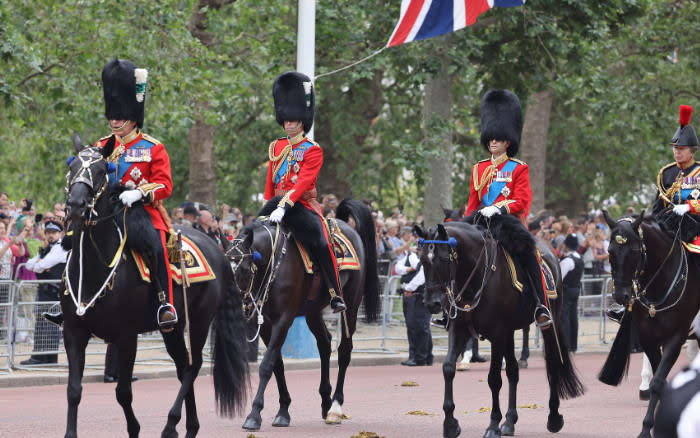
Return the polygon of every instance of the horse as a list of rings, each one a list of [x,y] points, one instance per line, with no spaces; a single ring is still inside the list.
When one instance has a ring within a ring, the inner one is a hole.
[[[530,325],[522,328],[522,343],[520,360],[518,358],[518,366],[521,368],[528,368],[528,359],[530,355],[529,342]],[[538,237],[535,236],[536,244],[541,253],[544,258],[551,258],[545,261],[551,266],[558,264],[556,261],[556,257],[547,243]],[[465,208],[464,206],[460,209],[449,209],[442,207],[445,223],[463,220],[465,213]],[[552,270],[552,273],[556,276],[560,276],[560,269]],[[561,278],[555,278],[556,284],[561,288]],[[557,292],[561,293],[561,289]]]
[[[650,398],[639,438],[650,438],[654,422],[654,412],[667,376],[678,357],[692,322],[700,307],[700,294],[691,286],[700,284],[700,267],[696,256],[688,255],[681,242],[680,235],[681,228],[676,228],[674,238],[655,218],[644,218],[644,211],[638,217],[624,217],[614,221],[607,211],[602,211],[611,231],[608,251],[614,288],[613,297],[617,303],[626,307],[618,332],[605,363],[599,375],[599,381],[614,386],[618,386],[629,367],[631,343],[631,325],[636,325],[641,345],[651,364],[654,374],[650,386]],[[686,292],[690,284],[691,290]]]
[[[323,320],[323,309],[329,305],[329,297],[318,274],[307,274],[293,237],[285,226],[257,220],[243,228],[229,253],[236,264],[234,277],[239,289],[248,292],[249,304],[261,325],[259,332],[267,348],[259,367],[259,384],[251,410],[243,425],[245,430],[259,430],[262,422],[261,414],[264,404],[264,391],[274,371],[279,393],[279,409],[271,425],[278,427],[290,426],[289,408],[291,399],[286,383],[281,349],[290,326],[297,315],[304,314],[309,328],[316,340],[321,362],[321,379],[319,390],[321,397],[321,415],[328,424],[340,423],[343,417],[344,383],[353,348],[352,337],[355,332],[358,310],[363,301],[366,321],[376,321],[379,308],[378,282],[374,224],[368,207],[360,201],[345,199],[336,209],[337,225],[355,248],[360,265],[358,270],[340,270],[341,287],[347,308],[342,319],[342,337],[338,350],[338,374],[335,391],[332,397],[329,373],[331,346],[331,337]],[[351,219],[356,224],[355,230],[346,223]]]
[[[483,438],[492,438],[514,434],[517,420],[516,399],[519,370],[514,350],[514,331],[530,325],[534,319],[534,300],[523,294],[513,285],[505,252],[498,242],[482,227],[462,222],[452,222],[437,225],[426,232],[421,226],[413,228],[423,240],[421,259],[426,277],[424,300],[431,313],[446,311],[450,318],[447,355],[443,363],[443,374],[445,383],[443,437],[456,438],[461,432],[458,421],[454,417],[453,383],[458,355],[462,352],[469,336],[480,335],[490,341],[492,346],[488,383],[492,393],[492,408],[490,422]],[[561,300],[552,300],[553,325],[543,331],[544,353],[550,393],[547,429],[551,432],[558,432],[564,425],[564,418],[559,412],[560,398],[573,398],[583,394],[584,389],[571,362],[570,354],[559,324]],[[502,416],[499,403],[499,392],[502,385],[501,364],[504,357],[509,386],[509,402],[504,423],[499,427]],[[543,258],[553,272],[560,270],[554,255],[543,252]],[[561,292],[561,274],[557,278],[557,290]],[[545,246],[541,251],[549,251]]]
[[[134,260],[123,252],[123,248],[137,247],[145,233],[156,233],[141,202],[127,208],[117,199],[123,188],[108,182],[107,148],[84,146],[76,134],[73,140],[76,156],[70,161],[66,187],[68,228],[73,236],[64,238],[62,243],[70,252],[65,274],[67,290],[60,300],[64,315],[64,342],[69,364],[67,392],[68,408],[66,438],[76,438],[78,406],[81,400],[86,345],[93,335],[117,345],[119,352],[119,374],[116,397],[125,414],[129,438],[139,437],[140,426],[132,408],[132,394],[131,381],[136,352],[138,334],[157,330],[156,315],[158,304],[149,284],[142,280]],[[188,290],[186,306],[189,314],[190,364],[184,336],[185,318],[181,318],[174,330],[162,335],[168,353],[175,363],[181,385],[161,437],[178,437],[176,426],[181,419],[183,399],[186,407],[186,437],[195,437],[199,429],[193,384],[202,366],[202,351],[212,322],[214,339],[213,375],[218,413],[231,417],[240,411],[245,402],[248,385],[248,369],[240,293],[235,287],[231,266],[215,242],[203,234],[184,226],[180,231],[197,245],[208,262],[215,276],[211,281],[192,283]],[[173,283],[175,308],[180,316],[186,315],[182,290]]]

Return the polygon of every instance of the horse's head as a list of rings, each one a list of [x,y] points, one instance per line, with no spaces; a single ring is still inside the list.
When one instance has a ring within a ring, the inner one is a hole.
[[[67,161],[69,169],[66,178],[66,186],[65,190],[67,195],[66,210],[66,215],[71,221],[78,222],[86,219],[89,213],[107,186],[110,166],[104,155],[114,147],[114,137],[110,138],[111,145],[108,144],[105,148],[90,147],[83,145],[81,140],[77,133],[73,137],[73,144],[76,154]]]
[[[421,256],[421,263],[423,267],[425,278],[425,283],[423,300],[426,307],[433,314],[441,312],[443,305],[443,300],[448,289],[453,286],[453,271],[456,267],[456,240],[450,237],[446,229],[441,223],[427,231],[417,225],[413,228],[415,232],[423,240]],[[439,241],[445,243],[434,243]]]
[[[257,272],[263,262],[261,253],[255,248],[261,244],[255,242],[255,232],[256,224],[254,223],[243,228],[238,239],[234,240],[233,244],[228,251],[227,255],[232,262],[232,266],[234,270],[234,280],[238,288],[244,292],[248,291],[252,286]]]
[[[618,304],[627,305],[633,294],[633,288],[637,287],[637,281],[644,269],[646,253],[643,236],[640,226],[644,217],[644,211],[636,218],[625,217],[616,221],[612,219],[607,211],[603,210],[603,215],[610,228],[610,243],[608,249],[610,263],[612,270],[611,274],[613,279],[614,289],[613,297]]]

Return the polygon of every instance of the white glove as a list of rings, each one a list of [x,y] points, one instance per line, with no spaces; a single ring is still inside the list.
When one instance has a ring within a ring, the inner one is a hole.
[[[481,209],[480,212],[483,216],[488,218],[494,215],[495,214],[500,214],[501,212],[499,208],[494,206],[488,206]]]
[[[141,191],[137,189],[132,190],[127,190],[123,192],[119,195],[119,199],[121,200],[123,204],[129,207],[134,203],[142,199],[143,195]]]
[[[285,209],[281,207],[277,207],[272,213],[269,218],[271,223],[280,223],[285,213]]]
[[[678,205],[674,205],[673,212],[678,215],[681,216],[689,212],[690,208],[691,207],[687,204],[682,204]]]

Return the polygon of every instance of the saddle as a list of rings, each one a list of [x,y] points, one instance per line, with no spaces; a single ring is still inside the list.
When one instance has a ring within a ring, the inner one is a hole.
[[[334,220],[333,226],[328,227],[333,241],[332,243],[337,265],[339,271],[350,270],[360,270],[361,266],[356,252],[352,244],[349,240],[342,232],[340,228]],[[303,262],[306,273],[313,274],[313,262],[307,250],[299,241],[295,239],[296,245]]]
[[[183,252],[185,264],[185,269],[189,283],[195,283],[213,280],[216,276],[210,265],[197,245],[190,239],[183,235],[182,240]],[[135,262],[142,280],[148,283],[151,282],[150,270],[142,257],[138,252],[131,250],[131,255]],[[181,286],[182,282],[182,273],[180,268],[179,259],[176,264],[173,257],[169,257],[168,261],[173,281]]]
[[[542,258],[538,249],[537,252],[537,256],[540,268],[544,276],[545,284],[545,291],[548,299],[555,299],[558,297],[555,279],[550,267]],[[510,273],[512,284],[521,294],[524,287],[524,283],[520,281],[520,278],[524,278],[526,274],[522,270],[515,262],[506,249],[501,247],[504,253]]]

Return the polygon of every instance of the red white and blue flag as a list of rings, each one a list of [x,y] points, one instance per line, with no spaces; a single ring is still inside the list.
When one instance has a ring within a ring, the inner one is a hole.
[[[402,0],[400,18],[386,46],[390,47],[413,41],[426,39],[462,29],[475,23],[479,15],[494,7],[511,7],[522,6],[526,0]]]

